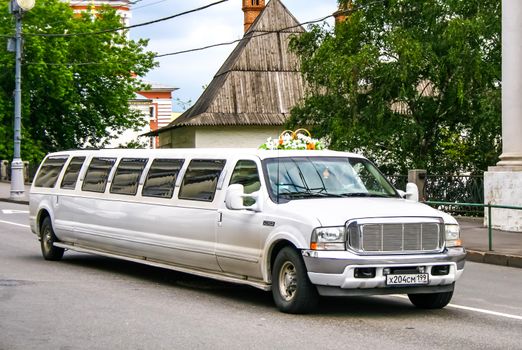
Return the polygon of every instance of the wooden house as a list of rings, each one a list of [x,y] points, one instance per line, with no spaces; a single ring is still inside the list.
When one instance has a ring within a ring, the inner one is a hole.
[[[280,0],[270,0],[265,7],[264,0],[243,0],[243,10],[245,14],[245,35],[224,63],[203,93],[193,106],[167,126],[148,134],[148,136],[159,135],[159,147],[166,148],[206,147],[257,147],[269,137],[277,137],[282,130],[292,108],[304,97],[305,85],[297,56],[289,51],[289,39],[305,31]],[[252,14],[257,16],[253,21]]]

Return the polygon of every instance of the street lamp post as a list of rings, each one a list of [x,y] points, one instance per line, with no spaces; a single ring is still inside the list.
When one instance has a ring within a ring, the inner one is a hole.
[[[16,20],[15,43],[15,80],[14,103],[14,143],[13,160],[11,166],[11,182],[10,199],[17,201],[24,199],[25,195],[25,191],[23,169],[23,163],[21,157],[21,75],[22,53],[22,16],[25,11],[29,11],[34,6],[35,0],[11,0],[10,7],[10,12],[14,15]]]

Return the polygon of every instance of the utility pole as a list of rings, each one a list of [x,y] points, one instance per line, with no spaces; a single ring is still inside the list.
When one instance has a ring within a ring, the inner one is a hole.
[[[10,5],[10,11],[15,17],[16,22],[15,35],[15,80],[14,103],[14,145],[13,160],[11,166],[11,182],[10,199],[17,201],[24,199],[25,195],[24,176],[23,172],[24,168],[21,156],[21,76],[22,54],[22,17],[24,12],[30,10],[34,5],[34,0],[11,0]]]

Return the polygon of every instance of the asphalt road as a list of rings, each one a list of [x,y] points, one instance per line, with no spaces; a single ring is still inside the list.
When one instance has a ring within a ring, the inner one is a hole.
[[[282,314],[274,306],[270,294],[253,288],[223,283],[165,270],[127,262],[67,251],[62,262],[46,262],[40,255],[39,243],[28,227],[27,206],[0,202],[0,349],[364,349],[522,349],[522,269],[472,263],[468,263],[463,277],[459,282],[451,305],[442,310],[427,311],[414,308],[407,299],[399,296],[364,297],[323,300],[316,314],[300,316]]]

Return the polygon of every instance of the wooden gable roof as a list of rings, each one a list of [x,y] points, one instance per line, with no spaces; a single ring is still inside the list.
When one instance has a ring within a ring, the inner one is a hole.
[[[194,105],[169,125],[159,130],[158,133],[175,128],[187,126],[273,125],[282,125],[286,120],[292,107],[304,97],[305,84],[301,74],[298,57],[289,51],[288,45],[291,36],[304,32],[304,30],[297,20],[279,0],[271,0],[255,21]]]

